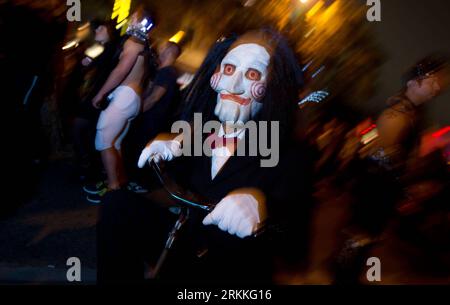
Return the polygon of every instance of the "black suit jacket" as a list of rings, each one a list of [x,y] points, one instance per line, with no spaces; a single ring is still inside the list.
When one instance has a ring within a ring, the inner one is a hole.
[[[230,278],[236,278],[237,271],[243,277],[249,275],[259,277],[261,272],[269,272],[269,260],[264,259],[275,256],[290,264],[297,264],[304,261],[307,253],[308,239],[309,213],[311,205],[312,182],[311,173],[312,163],[304,146],[299,143],[291,141],[288,145],[280,146],[280,159],[277,166],[269,168],[260,167],[261,156],[231,156],[214,179],[211,179],[211,157],[204,156],[196,157],[181,157],[167,163],[167,169],[172,177],[176,177],[178,183],[211,203],[217,203],[235,189],[251,187],[257,188],[265,194],[268,214],[267,231],[256,239],[251,237],[242,240],[237,237],[221,231],[215,226],[202,226],[201,221],[206,215],[205,211],[191,210],[190,232],[186,234],[188,247],[194,244],[194,248],[199,248],[206,244],[209,249],[209,257],[216,267],[210,270],[217,271],[217,266],[221,266],[220,276],[226,276],[228,271]],[[228,261],[233,264],[223,264]]]
[[[312,166],[311,157],[303,144],[293,141],[280,146],[280,154],[278,166],[272,167],[261,167],[262,156],[231,156],[224,165],[215,178],[211,180],[211,166],[212,158],[204,155],[199,157],[189,156],[184,156],[167,163],[170,174],[181,185],[211,203],[217,203],[231,192],[240,188],[257,188],[265,194],[269,218],[272,223],[290,225],[299,222],[311,206],[312,180]],[[244,144],[248,147],[248,142]]]

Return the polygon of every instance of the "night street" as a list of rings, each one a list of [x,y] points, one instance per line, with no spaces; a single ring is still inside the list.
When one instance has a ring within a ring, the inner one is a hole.
[[[11,121],[2,130],[5,171],[1,171],[4,191],[0,209],[0,286],[65,286],[152,285],[181,283],[182,300],[201,300],[182,284],[298,286],[319,285],[334,286],[450,285],[450,39],[450,0],[164,0],[0,0],[0,97],[3,116]],[[258,298],[269,300],[263,290]]]

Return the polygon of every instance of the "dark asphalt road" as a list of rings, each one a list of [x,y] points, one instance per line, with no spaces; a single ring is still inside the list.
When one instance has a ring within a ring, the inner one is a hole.
[[[67,259],[71,257],[78,257],[81,262],[83,282],[95,282],[96,252],[95,242],[96,244],[95,228],[98,207],[92,205],[87,202],[73,168],[68,161],[51,161],[40,174],[40,178],[33,199],[19,208],[15,214],[0,222],[0,275],[0,282],[66,282]],[[8,204],[7,200],[1,204]]]

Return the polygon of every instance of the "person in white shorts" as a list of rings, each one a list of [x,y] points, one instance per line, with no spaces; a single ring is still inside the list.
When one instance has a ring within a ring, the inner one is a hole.
[[[139,114],[141,105],[141,97],[130,87],[121,85],[114,90],[109,96],[110,103],[106,109],[101,112],[97,125],[97,134],[95,140],[95,146],[98,151],[102,151],[113,148],[120,152],[121,150],[121,143],[129,128],[130,122]]]
[[[127,184],[121,153],[121,144],[128,131],[131,121],[139,114],[141,107],[141,97],[144,77],[146,73],[145,60],[145,53],[148,48],[148,34],[153,25],[149,14],[143,9],[139,9],[132,15],[127,33],[129,37],[124,44],[118,65],[114,69],[97,95],[93,98],[92,103],[96,108],[101,108],[105,97],[110,104],[101,112],[97,125],[97,130],[95,142],[96,149],[101,152],[102,161],[107,175],[107,185],[98,185],[94,191],[89,192],[88,201],[95,203],[100,203],[103,196],[107,191],[119,189]]]

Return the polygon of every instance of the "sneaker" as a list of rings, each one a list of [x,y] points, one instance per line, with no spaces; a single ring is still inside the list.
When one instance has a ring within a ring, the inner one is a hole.
[[[129,182],[126,187],[128,190],[138,194],[147,193],[148,191],[147,189],[138,184],[134,182]]]
[[[105,181],[101,181],[94,184],[87,184],[83,186],[83,189],[86,193],[91,194],[97,194],[104,190],[106,187],[107,189],[107,182]]]
[[[96,204],[100,204],[102,201],[105,195],[110,191],[108,188],[104,188],[99,192],[95,194],[91,194],[87,195],[86,199],[90,202]]]

